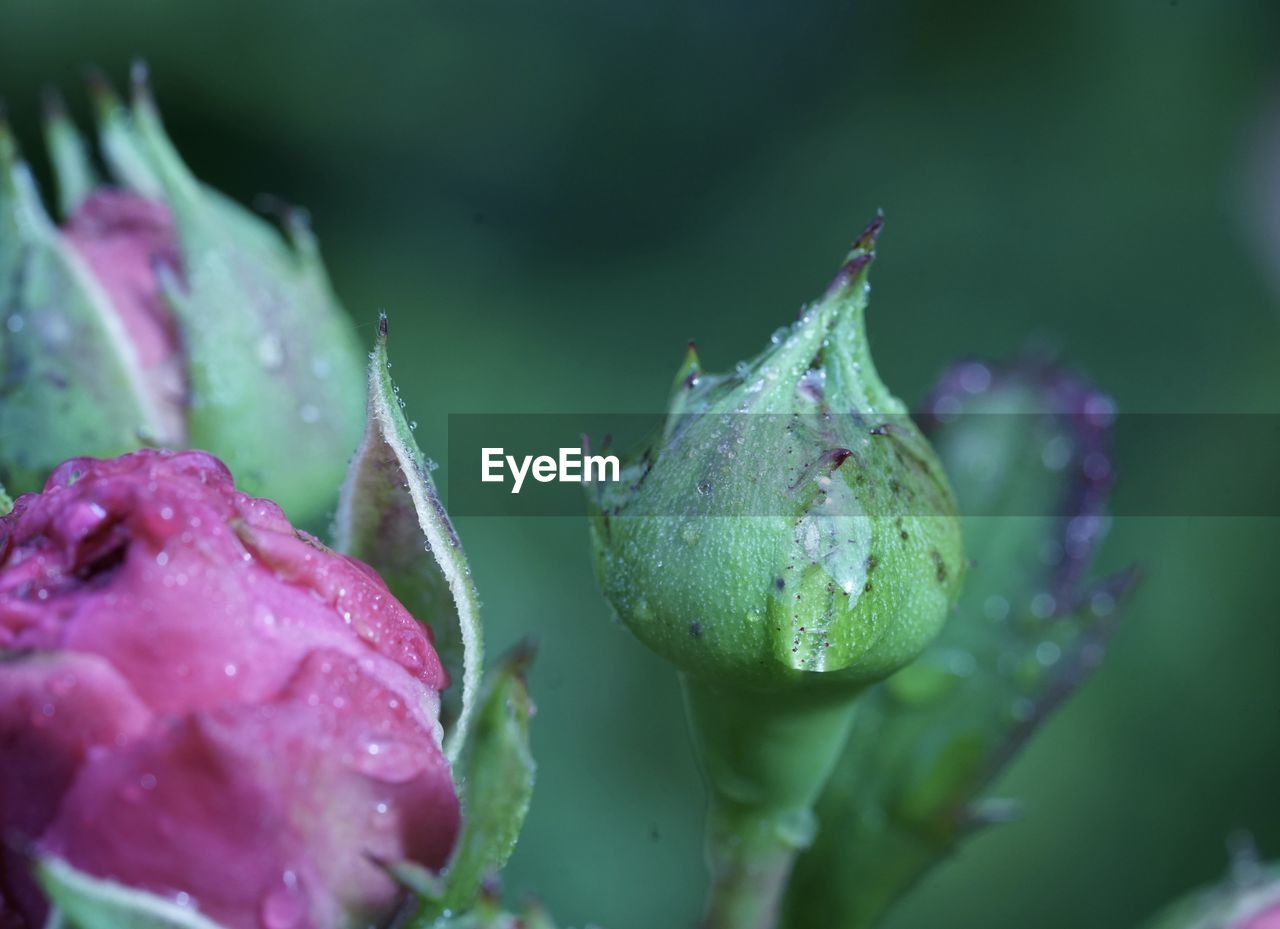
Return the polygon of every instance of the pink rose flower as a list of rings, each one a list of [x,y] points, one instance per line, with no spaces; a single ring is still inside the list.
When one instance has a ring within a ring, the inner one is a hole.
[[[437,870],[444,865],[458,832],[459,808],[449,769],[440,751],[439,692],[448,681],[428,633],[394,598],[372,570],[293,528],[275,504],[237,491],[225,466],[206,453],[142,451],[111,460],[74,459],[58,467],[40,495],[24,495],[0,522],[0,849],[0,926],[39,927],[48,909],[30,875],[29,849],[58,856],[87,873],[189,903],[228,929],[324,929],[386,922],[403,897],[382,864],[407,860]]]

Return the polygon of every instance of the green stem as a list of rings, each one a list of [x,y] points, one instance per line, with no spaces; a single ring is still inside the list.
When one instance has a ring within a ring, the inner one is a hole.
[[[797,854],[811,843],[817,825],[812,809],[838,758],[852,717],[853,695],[846,693],[818,698],[720,688],[682,677],[693,737],[709,788],[707,850],[712,879],[703,929],[773,929],[777,924],[782,897]]]

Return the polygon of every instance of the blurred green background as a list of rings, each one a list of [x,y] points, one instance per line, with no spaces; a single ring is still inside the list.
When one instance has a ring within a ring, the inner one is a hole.
[[[869,322],[881,373],[903,398],[920,398],[945,360],[964,353],[1003,357],[1030,343],[1051,345],[1113,393],[1124,412],[1280,410],[1280,295],[1269,289],[1280,255],[1251,238],[1261,206],[1258,141],[1280,116],[1280,7],[1271,0],[1042,0],[763,3],[593,2],[22,2],[0,1],[0,91],[29,150],[37,149],[39,89],[57,83],[87,123],[80,68],[92,61],[123,82],[130,57],[148,58],[170,131],[199,175],[245,202],[264,190],[311,208],[338,289],[370,341],[379,308],[391,313],[395,372],[426,452],[443,461],[449,412],[653,411],[692,337],[709,367],[730,367],[823,288],[850,239],[879,206],[887,212]],[[1099,674],[1042,732],[997,788],[1026,801],[1025,819],[974,839],[894,914],[893,929],[1017,926],[1059,929],[1131,927],[1168,898],[1221,873],[1229,830],[1251,828],[1263,852],[1280,857],[1280,637],[1275,520],[1119,518],[1102,556],[1107,567],[1139,560],[1148,576]],[[703,802],[673,675],[613,623],[591,577],[584,524],[570,519],[461,519],[495,652],[527,635],[540,642],[533,678],[540,777],[532,814],[506,880],[510,895],[541,894],[562,922],[625,929],[692,928],[704,880],[699,840]],[[1164,481],[1205,451],[1193,436],[1124,463],[1120,481]],[[1276,484],[1255,488],[1274,512]]]

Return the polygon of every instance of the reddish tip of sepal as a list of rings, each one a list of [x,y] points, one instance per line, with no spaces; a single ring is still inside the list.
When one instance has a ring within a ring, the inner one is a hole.
[[[853,242],[851,250],[872,250],[884,226],[884,215],[883,210],[877,210],[876,216],[871,221]]]
[[[135,105],[149,105],[153,103],[153,98],[150,79],[149,67],[144,59],[138,58],[131,63],[130,70],[130,80],[132,99]]]
[[[379,314],[378,327],[378,335],[382,338],[386,338],[388,334],[388,319],[387,314],[384,312]]]
[[[855,255],[847,259],[830,283],[825,295],[830,298],[851,287],[859,277],[865,275],[867,267],[872,263],[875,257],[875,251]]]
[[[501,659],[501,664],[510,670],[512,674],[523,682],[536,657],[538,648],[536,640],[531,637],[524,637]]]
[[[115,97],[115,91],[105,72],[98,65],[89,65],[84,68],[84,80],[90,96],[98,100]]]
[[[871,251],[851,258],[846,261],[839,272],[838,277],[843,276],[851,280],[872,263],[875,257],[875,252]]]

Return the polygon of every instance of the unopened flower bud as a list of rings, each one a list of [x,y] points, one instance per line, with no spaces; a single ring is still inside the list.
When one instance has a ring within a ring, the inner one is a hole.
[[[828,291],[760,355],[725,376],[703,373],[692,347],[674,385],[669,417],[662,438],[628,469],[620,483],[600,485],[592,525],[600,581],[609,600],[636,636],[695,679],[756,689],[827,687],[855,691],[912,661],[939,630],[956,596],[965,565],[959,526],[946,477],[927,441],[876,374],[864,330],[868,272],[882,220],[878,219],[858,238]]]
[[[126,107],[100,77],[91,82],[100,125],[99,145],[112,185],[102,186],[80,137],[55,97],[46,108],[46,134],[64,218],[60,226],[49,217],[8,128],[0,124],[0,376],[0,479],[15,491],[35,490],[58,462],[74,455],[113,455],[141,446],[202,447],[225,458],[247,490],[276,498],[297,520],[315,523],[328,511],[361,428],[364,355],[333,293],[302,212],[281,210],[286,236],[194,178],[163,130],[143,69],[136,68],[132,106]]]

